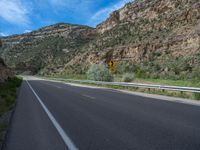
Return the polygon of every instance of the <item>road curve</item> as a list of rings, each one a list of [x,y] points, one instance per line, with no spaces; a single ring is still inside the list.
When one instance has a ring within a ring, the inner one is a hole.
[[[167,101],[165,101],[117,92],[113,90],[79,87],[47,81],[34,79],[34,80],[23,81],[17,101],[16,109],[14,113],[7,137],[3,149],[4,150],[73,150],[77,149],[82,150],[200,150],[200,106],[190,105]],[[69,143],[65,142],[68,137]]]

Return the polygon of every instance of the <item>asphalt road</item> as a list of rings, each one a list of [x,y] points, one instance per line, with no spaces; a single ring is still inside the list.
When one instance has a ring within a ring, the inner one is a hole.
[[[75,149],[84,150],[200,150],[200,106],[191,105],[142,97],[118,92],[113,90],[78,87],[65,84],[39,80],[29,80],[28,83],[24,80],[17,100],[16,107],[6,141],[3,150],[77,150]]]

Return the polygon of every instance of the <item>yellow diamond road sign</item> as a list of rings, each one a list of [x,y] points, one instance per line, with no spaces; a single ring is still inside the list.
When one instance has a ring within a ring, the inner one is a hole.
[[[113,60],[111,60],[108,62],[109,68],[110,69],[112,73],[114,73],[116,69],[116,61],[112,59]]]

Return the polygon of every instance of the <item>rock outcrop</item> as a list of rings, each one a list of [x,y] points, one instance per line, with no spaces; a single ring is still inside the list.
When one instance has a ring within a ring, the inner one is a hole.
[[[30,33],[2,38],[4,50],[0,49],[0,54],[8,65],[19,70],[29,70],[34,73],[58,73],[62,72],[83,73],[87,70],[88,66],[93,63],[98,63],[112,58],[118,60],[117,64],[123,64],[126,71],[134,70],[134,67],[142,69],[148,74],[161,75],[166,73],[171,74],[179,75],[183,74],[184,77],[189,76],[193,70],[200,70],[200,2],[197,0],[136,0],[127,4],[122,8],[112,13],[108,19],[96,27],[96,29],[84,26],[64,24],[59,24],[46,27]]]
[[[13,74],[12,70],[5,65],[4,61],[0,58],[0,82],[3,82],[8,79],[8,78],[13,76]]]
[[[149,74],[164,74],[166,73],[179,75],[183,73],[183,76],[189,76],[193,69],[200,70],[200,17],[200,1],[194,0],[137,0],[127,4],[122,8],[112,13],[108,19],[102,23],[98,25],[96,29],[99,35],[87,49],[89,50],[83,54],[79,55],[68,64],[72,65],[81,62],[85,62],[88,64],[96,63],[109,58],[113,58],[117,60],[118,64],[125,63],[125,67],[134,64],[143,69]]]
[[[0,58],[0,83],[5,81],[6,80],[13,75],[12,74],[12,73],[10,69],[8,68],[7,67],[4,62],[3,59]],[[2,42],[0,39],[0,49],[2,46]]]
[[[33,74],[38,73],[38,71],[45,68],[47,71],[51,72],[59,67],[61,68],[70,60],[75,56],[78,50],[83,44],[87,43],[92,40],[96,36],[96,32],[93,28],[85,26],[60,23],[46,27],[40,29],[26,34],[10,36],[2,38],[3,47],[0,50],[0,56],[4,59],[6,64],[13,68],[20,73],[27,71]]]

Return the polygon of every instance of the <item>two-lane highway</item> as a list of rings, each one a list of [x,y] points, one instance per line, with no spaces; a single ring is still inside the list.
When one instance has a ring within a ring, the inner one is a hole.
[[[200,107],[192,105],[160,100],[122,93],[112,90],[96,88],[90,88],[73,86],[65,84],[41,80],[34,78],[29,78],[33,80],[23,81],[16,107],[6,141],[3,150],[64,150],[68,149],[73,150],[77,149],[82,150],[200,150]]]

